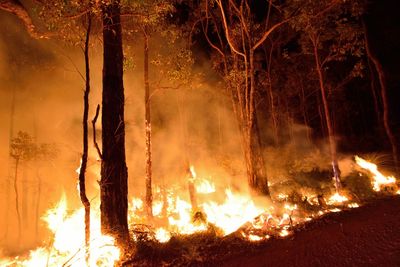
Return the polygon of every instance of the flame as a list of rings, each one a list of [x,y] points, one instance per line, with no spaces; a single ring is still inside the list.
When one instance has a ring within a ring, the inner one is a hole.
[[[238,194],[234,194],[230,189],[225,190],[226,196],[225,202],[221,204],[217,204],[216,202],[205,202],[202,206],[207,216],[208,221],[214,224],[223,230],[225,235],[232,233],[245,223],[253,220],[257,216],[264,212],[264,210],[256,206],[250,197]]]
[[[164,243],[169,241],[171,237],[171,236],[170,232],[163,228],[158,228],[155,233],[155,237],[160,243]]]
[[[31,267],[44,266],[66,266],[77,267],[86,266],[84,231],[84,209],[82,208],[76,210],[70,215],[67,210],[67,201],[64,193],[60,200],[54,208],[50,209],[42,219],[47,222],[47,226],[52,232],[54,236],[51,244],[46,246],[40,247],[35,250],[31,251],[28,258],[24,260],[15,259],[9,262],[17,266]],[[119,259],[120,253],[119,249],[115,246],[113,238],[108,236],[102,235],[100,231],[100,219],[98,212],[94,213],[92,211],[91,218],[91,236],[89,266],[114,266],[115,262]]]
[[[392,184],[396,184],[396,178],[393,176],[387,176],[383,175],[380,171],[378,171],[377,165],[367,161],[357,156],[355,156],[355,160],[358,165],[362,168],[367,170],[373,174],[373,181],[372,179],[373,190],[378,192],[381,191],[382,187]]]
[[[197,176],[197,174],[196,173],[193,165],[191,165],[189,169],[192,177],[194,180]]]
[[[159,219],[150,222],[157,225],[149,225],[148,229],[153,232],[153,237],[161,243],[169,241],[174,234],[189,234],[208,230],[211,224],[221,230],[222,235],[228,235],[236,231],[249,241],[255,242],[268,239],[272,236],[283,237],[293,234],[293,227],[329,213],[342,211],[334,205],[340,204],[344,207],[355,208],[359,205],[337,191],[326,200],[326,204],[334,206],[306,213],[301,206],[288,201],[289,196],[280,192],[277,196],[279,203],[278,207],[255,205],[250,195],[233,192],[229,188],[225,190],[222,198],[214,199],[216,194],[208,195],[206,200],[200,195],[197,210],[193,210],[187,194],[179,194],[178,189],[174,187],[154,195],[153,208],[153,216]],[[86,266],[84,239],[84,209],[81,208],[69,213],[67,200],[64,193],[57,205],[47,211],[43,219],[53,234],[51,244],[45,245],[32,251],[26,259],[0,259],[0,266],[82,266]],[[102,235],[100,229],[100,213],[98,208],[94,208],[91,212],[91,236],[89,265],[94,266],[114,266],[115,262],[119,260],[120,252],[111,237]],[[375,191],[380,191],[382,186],[395,183],[396,179],[392,176],[386,177],[378,171],[376,165],[368,162],[356,156],[356,161],[358,165],[374,174],[372,185]],[[130,224],[146,224],[143,199],[133,197],[129,205],[128,220]],[[197,193],[205,195],[216,192],[216,186],[210,180],[198,178],[193,166],[190,166],[191,179],[196,188]],[[318,205],[318,200],[315,196],[305,193],[307,201],[313,205]],[[97,203],[92,203],[92,207],[98,207]],[[400,195],[400,189],[395,193]]]
[[[346,196],[340,195],[337,191],[335,194],[330,197],[327,201],[327,204],[331,205],[340,204],[344,202],[347,202],[349,200]]]
[[[199,180],[198,178],[196,185],[196,192],[202,194],[208,194],[212,193],[216,191],[215,186],[213,183],[208,180],[204,179]]]

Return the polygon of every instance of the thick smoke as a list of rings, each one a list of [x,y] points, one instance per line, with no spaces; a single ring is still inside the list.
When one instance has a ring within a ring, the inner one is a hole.
[[[59,200],[62,192],[66,192],[71,209],[80,206],[77,190],[77,175],[82,147],[82,112],[83,108],[84,70],[83,54],[80,47],[66,46],[62,41],[52,40],[34,40],[29,37],[17,19],[2,13],[2,29],[0,41],[0,122],[2,126],[0,134],[1,194],[1,215],[9,218],[0,222],[1,234],[1,247],[9,249],[17,249],[17,221],[13,184],[15,169],[15,159],[9,157],[10,128],[14,138],[20,130],[27,133],[39,144],[49,144],[57,156],[20,164],[18,171],[19,206],[22,219],[22,235],[20,249],[32,247],[46,239],[45,224],[40,220],[37,234],[35,228],[37,195],[39,191],[39,178],[41,182],[40,205],[37,215],[41,216]],[[237,127],[228,102],[223,99],[223,86],[216,84],[204,84],[193,87],[183,86],[178,89],[167,89],[159,90],[152,95],[153,165],[154,186],[164,186],[180,185],[185,189],[186,163],[194,165],[199,176],[213,180],[222,186],[237,184],[237,188],[246,186]],[[144,193],[145,155],[143,63],[141,38],[137,38],[135,43],[131,43],[135,68],[127,68],[124,79],[126,104],[125,114],[126,126],[126,147],[130,196],[141,197]],[[94,41],[90,54],[91,71],[90,120],[94,117],[96,104],[101,104],[101,80],[102,50],[100,42]],[[90,124],[90,145],[89,166],[87,171],[88,197],[92,199],[99,197],[98,185],[100,166],[96,152],[92,145],[92,128]],[[157,51],[157,44],[161,41],[154,38],[150,41],[151,57],[155,57],[157,53],[169,51]],[[161,66],[150,65],[151,79],[157,81]],[[101,146],[101,116],[97,123],[97,139]],[[15,101],[14,115],[11,116],[13,93]],[[238,170],[234,176],[231,172],[232,165]],[[210,67],[203,68],[208,73],[212,73]]]
[[[81,207],[77,192],[77,175],[82,147],[82,113],[83,109],[84,69],[83,53],[80,47],[67,46],[60,40],[32,40],[15,17],[1,13],[0,58],[0,164],[0,204],[0,216],[9,218],[0,221],[0,247],[16,250],[17,224],[15,208],[15,195],[12,183],[14,178],[15,160],[9,157],[10,127],[14,138],[20,130],[26,132],[40,144],[50,144],[56,153],[56,157],[27,162],[20,166],[18,175],[19,201],[22,217],[22,248],[33,247],[47,238],[44,224],[40,219],[37,233],[35,227],[39,178],[41,180],[39,217],[58,201],[62,192],[66,192],[71,209]],[[204,76],[193,86],[183,86],[178,89],[158,89],[151,98],[152,119],[153,177],[155,187],[181,187],[183,197],[189,198],[186,189],[187,162],[194,166],[199,177],[212,180],[217,186],[217,190],[229,187],[240,192],[247,192],[247,181],[237,123],[231,107],[231,103],[216,75],[209,64],[195,65],[194,72],[201,72]],[[126,150],[130,197],[144,197],[145,157],[144,101],[142,41],[139,37],[128,43],[135,67],[127,67],[124,79],[125,92]],[[329,169],[329,159],[318,155],[312,158],[316,146],[307,141],[307,127],[300,125],[293,125],[292,138],[281,147],[269,148],[264,151],[271,185],[287,180],[297,159],[304,159],[307,154],[316,167]],[[96,105],[101,103],[102,48],[96,37],[90,52],[91,72],[91,87],[89,121],[94,117]],[[92,129],[89,123],[89,158],[87,174],[88,199],[99,198],[100,163],[92,142]],[[154,59],[158,53],[169,54],[168,50],[159,48],[159,44],[165,42],[154,36],[150,43],[150,57]],[[166,66],[150,65],[152,91],[157,90],[154,81],[159,80],[160,71]],[[97,140],[101,146],[101,116],[97,122]],[[11,115],[13,94],[15,94],[15,106],[13,120]],[[328,155],[326,148],[321,150],[321,155]],[[262,125],[261,129],[268,131],[269,125]]]

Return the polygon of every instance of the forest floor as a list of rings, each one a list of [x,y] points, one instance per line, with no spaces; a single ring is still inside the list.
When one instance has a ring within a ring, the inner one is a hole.
[[[293,234],[285,238],[272,238],[268,240],[259,242],[248,242],[235,235],[220,238],[213,232],[177,237],[164,244],[144,242],[138,246],[135,259],[126,262],[123,266],[261,266],[400,266],[400,197],[396,196],[376,200],[357,208],[336,213],[327,214],[320,218],[309,222],[294,230]]]

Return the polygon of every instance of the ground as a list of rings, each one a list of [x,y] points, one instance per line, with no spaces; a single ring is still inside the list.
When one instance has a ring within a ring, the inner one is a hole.
[[[400,197],[380,200],[372,204],[345,212],[331,214],[319,220],[313,222],[297,232],[290,239],[273,240],[255,252],[216,262],[206,265],[239,266],[361,266],[400,266]]]
[[[142,251],[147,251],[142,256],[132,261],[128,261],[124,266],[244,266],[248,267],[255,266],[386,266],[400,266],[400,197],[390,197],[378,200],[358,208],[338,213],[332,213],[301,227],[291,236],[284,239],[273,239],[259,244],[244,242],[233,236],[222,238],[217,238],[211,234],[189,237],[185,240],[180,239],[172,240],[160,247],[149,246],[141,247]]]

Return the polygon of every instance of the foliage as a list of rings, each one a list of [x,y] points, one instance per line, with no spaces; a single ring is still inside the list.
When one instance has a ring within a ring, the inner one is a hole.
[[[10,156],[16,160],[30,161],[35,160],[46,160],[54,158],[57,154],[57,150],[53,144],[41,143],[36,143],[32,136],[25,132],[19,131],[16,137],[12,138],[11,145]]]

